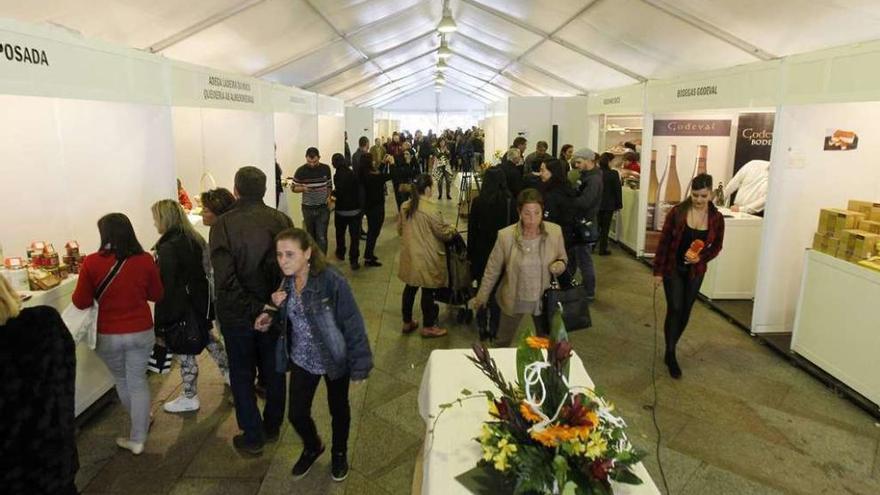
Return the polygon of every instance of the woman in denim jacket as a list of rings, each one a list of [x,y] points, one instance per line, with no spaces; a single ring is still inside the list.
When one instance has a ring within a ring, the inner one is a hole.
[[[308,233],[302,229],[290,228],[276,236],[276,257],[285,278],[281,289],[271,296],[277,317],[273,318],[270,307],[258,317],[254,327],[259,331],[268,331],[274,320],[281,328],[276,357],[280,372],[291,371],[289,394],[289,420],[304,443],[304,450],[291,471],[296,479],[304,477],[325,449],[311,415],[311,405],[322,375],[326,383],[333,430],[331,476],[336,482],[347,478],[349,469],[346,455],[350,424],[349,383],[365,381],[373,365],[371,352],[363,319],[347,281],[336,269],[327,265],[322,252]]]

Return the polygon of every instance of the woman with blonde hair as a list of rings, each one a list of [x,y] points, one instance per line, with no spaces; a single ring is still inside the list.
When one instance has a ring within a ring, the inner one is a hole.
[[[76,370],[75,346],[72,338],[56,309],[46,306],[22,309],[20,299],[5,277],[0,276],[0,398],[0,417],[4,418],[0,428],[4,457],[0,471],[0,483],[3,493],[14,495],[45,493],[64,495],[78,493],[74,481],[78,466],[74,418],[74,385]]]
[[[212,305],[207,275],[211,270],[208,250],[204,239],[195,231],[181,206],[173,200],[161,200],[152,205],[151,210],[156,228],[161,237],[154,248],[161,278],[165,291],[165,297],[155,305],[156,334],[158,338],[163,339],[169,351],[176,354],[181,365],[183,391],[180,397],[163,405],[164,411],[171,413],[187,412],[198,410],[200,406],[197,391],[197,383],[199,371],[197,356],[201,351],[194,353],[192,349],[175,349],[167,331],[180,331],[180,322],[195,321],[202,336],[202,345],[207,347],[227,381],[228,367],[226,353],[221,343],[211,331]]]

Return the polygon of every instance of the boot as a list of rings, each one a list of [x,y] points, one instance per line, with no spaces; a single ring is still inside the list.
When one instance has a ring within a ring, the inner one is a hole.
[[[675,379],[680,379],[682,375],[681,369],[679,365],[674,351],[671,352],[667,351],[664,360],[668,368],[671,377]]]

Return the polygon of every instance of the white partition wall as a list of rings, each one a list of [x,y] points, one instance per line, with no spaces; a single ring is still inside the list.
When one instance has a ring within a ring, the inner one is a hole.
[[[157,238],[149,208],[150,204],[162,198],[175,197],[170,131],[170,110],[166,107],[150,105],[9,95],[1,95],[0,125],[5,131],[0,134],[0,154],[3,158],[3,178],[0,182],[0,211],[5,212],[0,238],[7,256],[22,256],[32,240],[47,240],[60,248],[68,240],[77,239],[88,253],[98,250],[99,239],[96,224],[99,217],[109,212],[122,212],[129,216],[143,245],[148,248]]]
[[[344,153],[344,136],[346,124],[344,104],[342,100],[321,95],[317,95],[317,99],[318,147],[321,153],[322,162],[329,164],[333,153]]]
[[[366,136],[369,140],[372,147],[374,140],[374,108],[368,108],[347,106],[345,109],[345,129],[348,134],[348,141],[351,151],[354,152],[357,147],[358,141],[361,136]]]
[[[880,196],[880,168],[876,159],[880,154],[880,102],[809,105],[784,107],[778,112],[775,129],[769,192],[765,216],[764,237],[752,327],[754,333],[791,332],[800,288],[805,249],[811,247],[813,234],[817,230],[819,210],[826,207],[845,208],[848,199],[877,200]],[[850,151],[823,151],[823,144],[828,129],[854,130],[859,136],[858,148]]]

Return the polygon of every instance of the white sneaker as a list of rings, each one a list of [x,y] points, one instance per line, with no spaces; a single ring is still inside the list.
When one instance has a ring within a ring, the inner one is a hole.
[[[183,395],[172,401],[166,402],[163,406],[164,410],[169,413],[179,413],[195,411],[200,408],[200,403],[198,397],[188,398]]]
[[[136,455],[140,455],[144,450],[144,443],[137,443],[125,438],[121,437],[117,437],[116,442],[117,446],[123,449],[129,450],[132,454]]]

